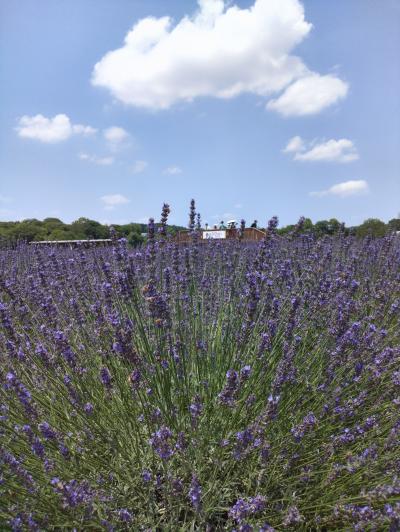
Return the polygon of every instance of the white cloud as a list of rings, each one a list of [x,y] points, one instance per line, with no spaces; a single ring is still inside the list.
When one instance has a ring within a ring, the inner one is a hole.
[[[345,139],[336,140],[332,139],[325,142],[317,144],[308,151],[302,153],[298,153],[294,156],[296,160],[309,161],[328,161],[344,163],[351,162],[357,160],[359,157],[357,150],[352,141]]]
[[[111,144],[119,144],[125,140],[129,137],[129,133],[124,129],[121,127],[114,126],[108,128],[103,131],[104,138]]]
[[[300,136],[296,136],[292,138],[291,138],[283,151],[286,153],[297,152],[302,150],[304,146],[304,143]]]
[[[313,192],[310,193],[311,196],[321,197],[328,196],[333,196],[346,197],[366,194],[369,192],[369,188],[368,183],[364,180],[350,180],[345,182],[339,183],[333,186],[326,190]]]
[[[322,76],[316,73],[311,73],[309,75],[297,80],[286,89],[281,96],[268,102],[267,108],[276,111],[285,116],[300,116],[316,114],[325,108],[337,102],[346,96],[348,91],[348,84],[337,77],[333,75],[326,75]]]
[[[271,101],[268,107],[284,114],[312,114],[333,103],[347,92],[347,85],[334,75],[322,76],[309,70],[300,58],[290,53],[310,32],[312,25],[305,20],[303,6],[299,0],[255,0],[251,7],[242,9],[221,0],[198,0],[199,10],[192,16],[185,16],[175,25],[170,17],[155,18],[150,16],[139,20],[127,34],[121,47],[105,54],[95,66],[92,73],[92,85],[106,87],[116,99],[126,104],[153,109],[166,109],[181,101],[189,102],[198,97],[232,98],[244,93],[250,93],[266,97],[285,91],[277,100]]]
[[[148,162],[143,160],[136,160],[134,164],[132,169],[134,174],[139,174],[145,171],[148,166]]]
[[[110,211],[115,209],[115,207],[126,204],[130,202],[130,200],[121,194],[114,194],[110,195],[105,195],[100,198],[104,206],[104,209]]]
[[[234,205],[234,208],[237,209],[242,209],[243,207],[244,206],[240,203],[238,203]]]
[[[86,126],[79,124],[73,125],[68,116],[64,114],[58,114],[52,118],[48,118],[40,114],[33,116],[25,115],[18,119],[18,125],[15,129],[20,137],[33,139],[47,143],[57,143],[68,139],[74,135],[80,135],[87,136],[92,135],[98,131],[90,126]]]
[[[357,150],[353,142],[348,139],[332,139],[325,141],[315,141],[306,143],[302,138],[298,136],[292,138],[286,147],[283,151],[287,153],[294,153],[294,159],[301,161],[321,161],[345,163],[351,162],[357,160],[359,157]]]
[[[73,134],[80,134],[86,136],[92,135],[96,133],[97,131],[96,129],[91,127],[92,126],[85,126],[78,124],[76,125],[72,125],[72,130]]]
[[[165,174],[174,175],[180,174],[182,173],[182,169],[178,166],[174,165],[166,168],[164,171]]]
[[[112,165],[114,161],[114,158],[109,156],[107,157],[99,157],[95,155],[91,155],[86,153],[80,153],[79,156],[80,159],[83,160],[99,165],[105,166]]]

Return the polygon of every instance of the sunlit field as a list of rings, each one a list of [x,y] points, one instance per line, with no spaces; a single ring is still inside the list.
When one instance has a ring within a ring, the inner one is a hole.
[[[238,531],[307,530],[398,530],[400,526],[400,416],[400,239],[395,236],[359,239],[341,234],[319,238],[296,230],[282,237],[276,233],[276,219],[271,220],[264,240],[259,243],[201,241],[194,226],[189,245],[178,245],[165,234],[166,217],[157,233],[150,222],[147,244],[129,249],[123,239],[103,248],[36,247],[23,244],[0,252],[0,464],[0,530],[234,530]]]

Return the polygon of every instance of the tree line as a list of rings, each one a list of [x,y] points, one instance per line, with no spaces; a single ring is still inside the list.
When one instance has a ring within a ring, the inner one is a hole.
[[[57,218],[45,218],[44,220],[30,219],[14,222],[0,222],[0,241],[24,241],[28,242],[37,241],[82,240],[93,239],[103,239],[110,238],[110,226],[102,224],[97,221],[82,217],[69,224],[65,223]],[[113,225],[117,237],[122,238],[126,238],[130,246],[136,246],[142,243],[145,239],[145,234],[147,231],[147,224],[137,223],[129,223],[121,225]],[[172,233],[184,228],[172,225],[168,227],[168,231]]]
[[[57,218],[45,218],[44,220],[30,219],[14,222],[0,222],[0,242],[18,241],[73,240],[101,239],[110,237],[110,226],[102,224],[96,221],[82,217],[68,225]],[[375,218],[368,219],[358,226],[348,227],[334,218],[313,223],[310,218],[305,218],[302,228],[302,232],[312,232],[318,236],[333,235],[340,231],[347,235],[351,234],[360,237],[370,236],[375,237],[381,237],[400,230],[400,218],[393,218],[387,223]],[[117,236],[121,238],[126,238],[130,246],[136,246],[145,241],[145,235],[147,231],[147,224],[139,223],[131,223],[122,225],[113,225]],[[295,229],[296,225],[289,225],[279,229],[277,233],[284,234],[289,233]],[[176,231],[186,229],[182,226],[169,225],[167,231],[173,235]]]
[[[364,237],[368,236],[377,237],[382,237],[386,235],[400,230],[400,218],[394,218],[385,223],[379,219],[375,218],[370,218],[366,220],[361,224],[357,226],[347,227],[336,219],[332,218],[328,220],[323,220],[317,221],[314,225],[311,219],[305,218],[302,228],[302,232],[312,232],[318,236],[331,235],[342,232],[346,235],[353,235],[359,237]],[[288,226],[278,229],[278,233],[285,234],[295,230],[296,225],[288,225]]]

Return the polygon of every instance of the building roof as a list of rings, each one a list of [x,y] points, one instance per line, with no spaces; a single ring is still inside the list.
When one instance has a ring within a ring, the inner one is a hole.
[[[40,245],[47,244],[77,244],[98,243],[111,243],[113,239],[87,239],[85,240],[61,240],[39,241],[33,241],[29,243],[37,245],[36,244]]]

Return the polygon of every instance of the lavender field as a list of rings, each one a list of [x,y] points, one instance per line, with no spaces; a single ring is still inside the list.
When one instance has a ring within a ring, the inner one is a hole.
[[[320,238],[295,230],[285,237],[276,234],[276,219],[270,220],[266,239],[258,244],[238,241],[201,243],[192,223],[192,243],[180,246],[166,237],[166,213],[158,233],[150,221],[147,244],[131,250],[124,240],[115,240],[112,248],[68,248],[24,246],[0,251],[0,464],[0,530],[209,530],[264,531],[281,530],[400,530],[400,269],[400,238],[394,237],[358,239],[342,235]]]

